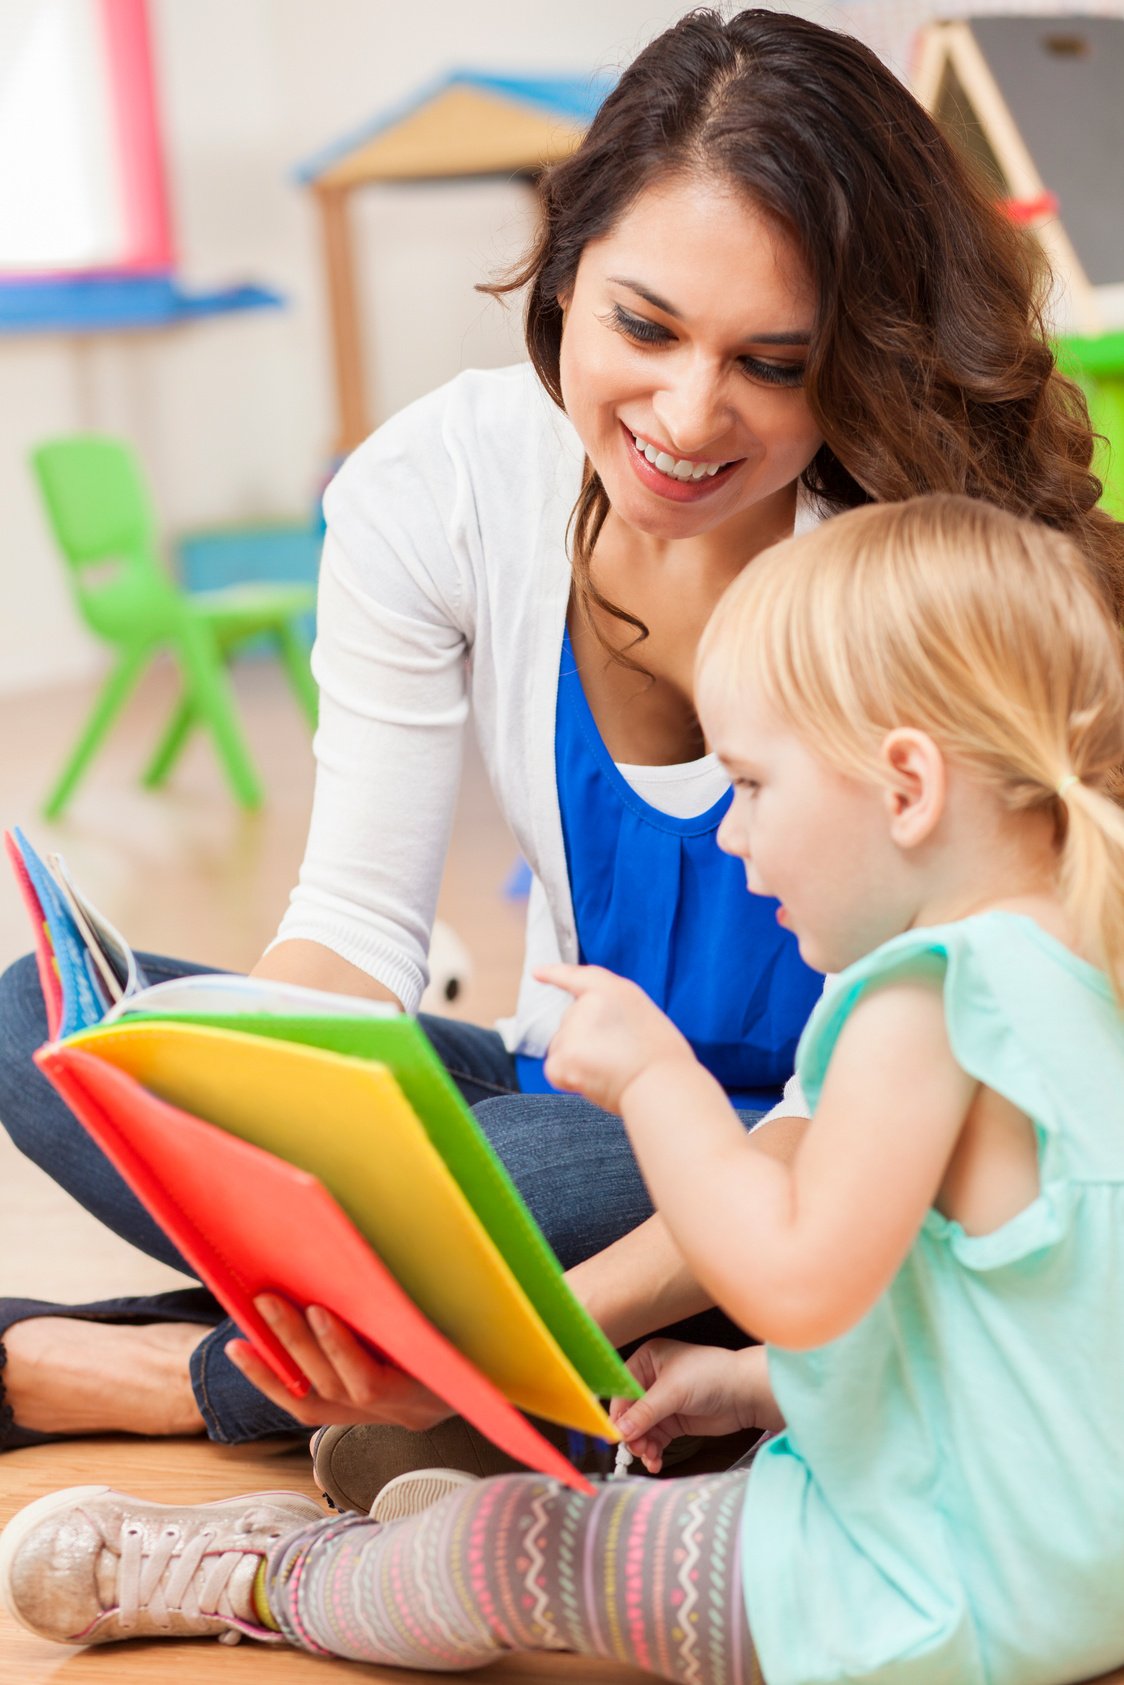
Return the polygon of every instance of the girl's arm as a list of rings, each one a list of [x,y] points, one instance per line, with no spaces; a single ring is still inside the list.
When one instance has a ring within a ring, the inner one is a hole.
[[[817,1115],[789,1165],[772,1158],[746,1136],[718,1083],[696,1062],[687,1043],[636,987],[595,968],[551,967],[544,978],[578,996],[550,1050],[546,1074],[557,1087],[580,1089],[598,1104],[621,1112],[655,1202],[693,1275],[727,1313],[759,1338],[790,1347],[816,1346],[845,1331],[872,1306],[897,1272],[935,1196],[978,1085],[958,1067],[950,1051],[939,987],[925,982],[894,983],[868,996],[854,1009],[836,1045]]]

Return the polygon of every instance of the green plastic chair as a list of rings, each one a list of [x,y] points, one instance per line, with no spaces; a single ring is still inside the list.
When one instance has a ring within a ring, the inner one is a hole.
[[[1124,519],[1124,332],[1118,331],[1090,337],[1071,336],[1059,340],[1056,347],[1059,365],[1066,374],[1081,386],[1085,394],[1094,431],[1102,436],[1095,453],[1093,467],[1104,486],[1101,503],[1117,520]]]
[[[47,441],[32,452],[31,463],[55,538],[65,559],[78,610],[93,633],[119,650],[118,659],[43,810],[48,819],[61,814],[100,743],[147,663],[159,650],[168,649],[178,661],[184,693],[142,779],[148,789],[164,784],[194,726],[208,728],[237,800],[248,810],[261,806],[263,792],[240,728],[226,661],[241,643],[264,634],[273,640],[309,725],[316,725],[317,695],[308,660],[308,644],[297,623],[314,606],[315,586],[299,584],[238,585],[199,594],[184,594],[169,578],[159,561],[154,513],[134,455],[124,442],[87,434]]]

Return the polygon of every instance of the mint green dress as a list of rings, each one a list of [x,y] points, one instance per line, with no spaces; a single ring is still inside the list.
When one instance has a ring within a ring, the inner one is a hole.
[[[951,1047],[960,1066],[1031,1116],[1039,1139],[1040,1192],[1031,1205],[991,1234],[973,1237],[932,1209],[895,1281],[857,1325],[825,1346],[801,1353],[770,1347],[770,1373],[788,1430],[764,1447],[751,1472],[741,1533],[748,1619],[767,1685],[855,1680],[871,1685],[1045,1685],[1087,1678],[1124,1663],[1124,1021],[1107,980],[1024,917],[996,911],[898,937],[841,974],[818,1005],[801,1042],[797,1068],[814,1111],[835,1042],[864,992],[918,972],[941,975]]]

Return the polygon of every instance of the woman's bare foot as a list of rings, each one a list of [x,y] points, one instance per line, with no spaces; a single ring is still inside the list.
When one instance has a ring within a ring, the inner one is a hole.
[[[202,1432],[204,1424],[192,1390],[188,1368],[190,1354],[208,1330],[192,1324],[156,1323],[140,1326],[90,1322],[61,1317],[32,1317],[9,1326],[3,1337],[8,1360],[3,1374],[4,1390],[16,1423],[29,1430],[54,1433],[124,1432],[157,1436],[188,1435]]]

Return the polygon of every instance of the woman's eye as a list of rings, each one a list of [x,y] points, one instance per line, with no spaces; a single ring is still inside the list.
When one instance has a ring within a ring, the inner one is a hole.
[[[786,387],[797,387],[802,385],[806,370],[805,363],[777,362],[746,356],[740,360],[744,372],[751,379],[772,385]]]
[[[668,330],[657,324],[633,315],[618,305],[613,305],[610,315],[611,325],[619,332],[637,342],[654,345],[667,343],[672,337]]]
[[[673,342],[674,336],[667,328],[631,313],[618,304],[614,304],[607,319],[612,328],[636,343],[651,346],[662,346]],[[747,377],[763,384],[793,388],[802,385],[805,374],[805,363],[781,362],[748,356],[737,359]]]

